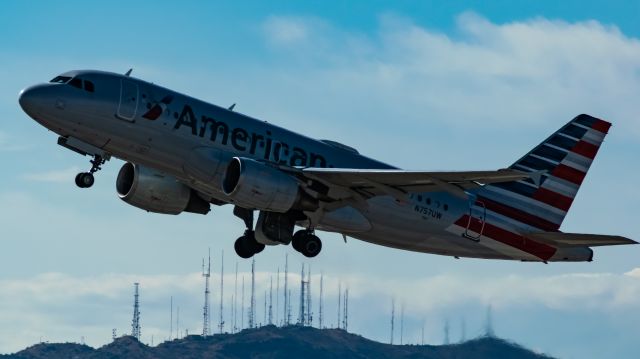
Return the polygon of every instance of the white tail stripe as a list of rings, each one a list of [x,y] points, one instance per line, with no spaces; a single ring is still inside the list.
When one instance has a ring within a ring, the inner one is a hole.
[[[582,139],[586,142],[590,143],[594,145],[599,146],[603,141],[606,135],[606,134],[603,133],[599,131],[593,129],[589,129],[584,135]]]
[[[562,161],[561,163],[568,166],[585,173],[587,172],[592,162],[592,160],[576,153],[570,152]]]
[[[551,176],[546,179],[541,187],[549,190],[563,195],[570,198],[574,198],[578,191],[578,188],[574,186],[569,186],[554,180],[551,178],[556,178]]]

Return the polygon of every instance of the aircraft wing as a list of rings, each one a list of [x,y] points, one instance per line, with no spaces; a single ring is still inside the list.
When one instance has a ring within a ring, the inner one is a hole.
[[[301,170],[303,176],[320,182],[331,188],[333,187],[343,191],[349,191],[365,198],[369,198],[381,195],[389,195],[401,200],[406,199],[409,192],[422,192],[445,191],[462,198],[468,198],[464,190],[479,187],[485,184],[516,181],[529,178],[539,181],[541,173],[528,173],[507,169],[492,171],[435,172],[417,171],[411,171],[395,169],[388,170],[362,169],[325,168],[305,168]],[[341,197],[349,197],[347,194]]]
[[[629,244],[637,244],[637,242],[622,236],[589,234],[554,232],[541,232],[539,233],[532,233],[525,236],[534,240],[548,244],[557,247],[582,247],[586,246],[590,247],[597,246],[622,245]]]

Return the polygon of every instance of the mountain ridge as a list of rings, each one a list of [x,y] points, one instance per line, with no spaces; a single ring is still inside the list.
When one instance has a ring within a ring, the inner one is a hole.
[[[268,359],[302,357],[306,359],[323,358],[416,358],[439,359],[474,358],[511,359],[550,359],[547,355],[535,353],[519,345],[496,337],[484,336],[461,343],[446,345],[418,345],[412,344],[394,345],[377,342],[340,329],[319,329],[310,327],[294,326],[277,327],[270,325],[254,329],[247,329],[234,334],[218,334],[205,338],[198,335],[191,335],[184,338],[163,342],[153,348],[142,343],[130,336],[123,336],[97,349],[82,344],[66,343],[40,343],[13,354],[0,355],[1,359],[29,359],[52,358],[103,359],[135,358],[154,359],[177,358],[219,358],[224,359],[247,358],[261,358]]]

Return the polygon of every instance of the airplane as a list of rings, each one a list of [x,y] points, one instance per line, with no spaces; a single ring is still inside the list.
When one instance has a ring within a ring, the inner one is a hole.
[[[249,258],[262,251],[266,245],[290,245],[309,259],[320,254],[322,243],[315,231],[331,232],[379,245],[400,249],[456,257],[547,262],[593,261],[593,246],[636,244],[633,240],[619,236],[560,232],[560,227],[611,125],[606,121],[584,114],[577,116],[507,168],[485,171],[457,171],[445,172],[404,170],[362,155],[355,149],[335,141],[314,139],[234,111],[235,104],[226,109],[131,76],[131,70],[124,74],[92,70],[77,70],[63,73],[50,81],[26,88],[20,92],[19,103],[26,114],[43,126],[59,135],[57,144],[91,158],[91,169],[76,175],[75,182],[79,188],[88,188],[94,184],[94,175],[112,156],[124,160],[116,180],[117,195],[127,203],[149,212],[178,215],[183,212],[207,214],[212,206],[233,205],[233,214],[245,222],[246,230],[233,244],[238,257]]]

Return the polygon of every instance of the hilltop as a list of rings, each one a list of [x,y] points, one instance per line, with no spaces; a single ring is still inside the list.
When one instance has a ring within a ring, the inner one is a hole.
[[[150,347],[129,336],[120,337],[111,343],[97,349],[85,345],[68,343],[60,344],[37,344],[14,354],[0,355],[2,359],[16,358],[51,359],[62,358],[95,359],[138,358],[160,359],[179,358],[230,358],[291,358],[302,357],[306,359],[321,358],[413,358],[446,359],[462,358],[521,359],[549,359],[550,357],[532,352],[516,344],[495,337],[482,337],[458,344],[434,346],[430,345],[393,345],[376,342],[340,329],[318,329],[310,327],[289,326],[285,327],[267,326],[255,329],[247,329],[235,334],[220,334],[205,338],[194,335],[162,343],[154,347]]]

